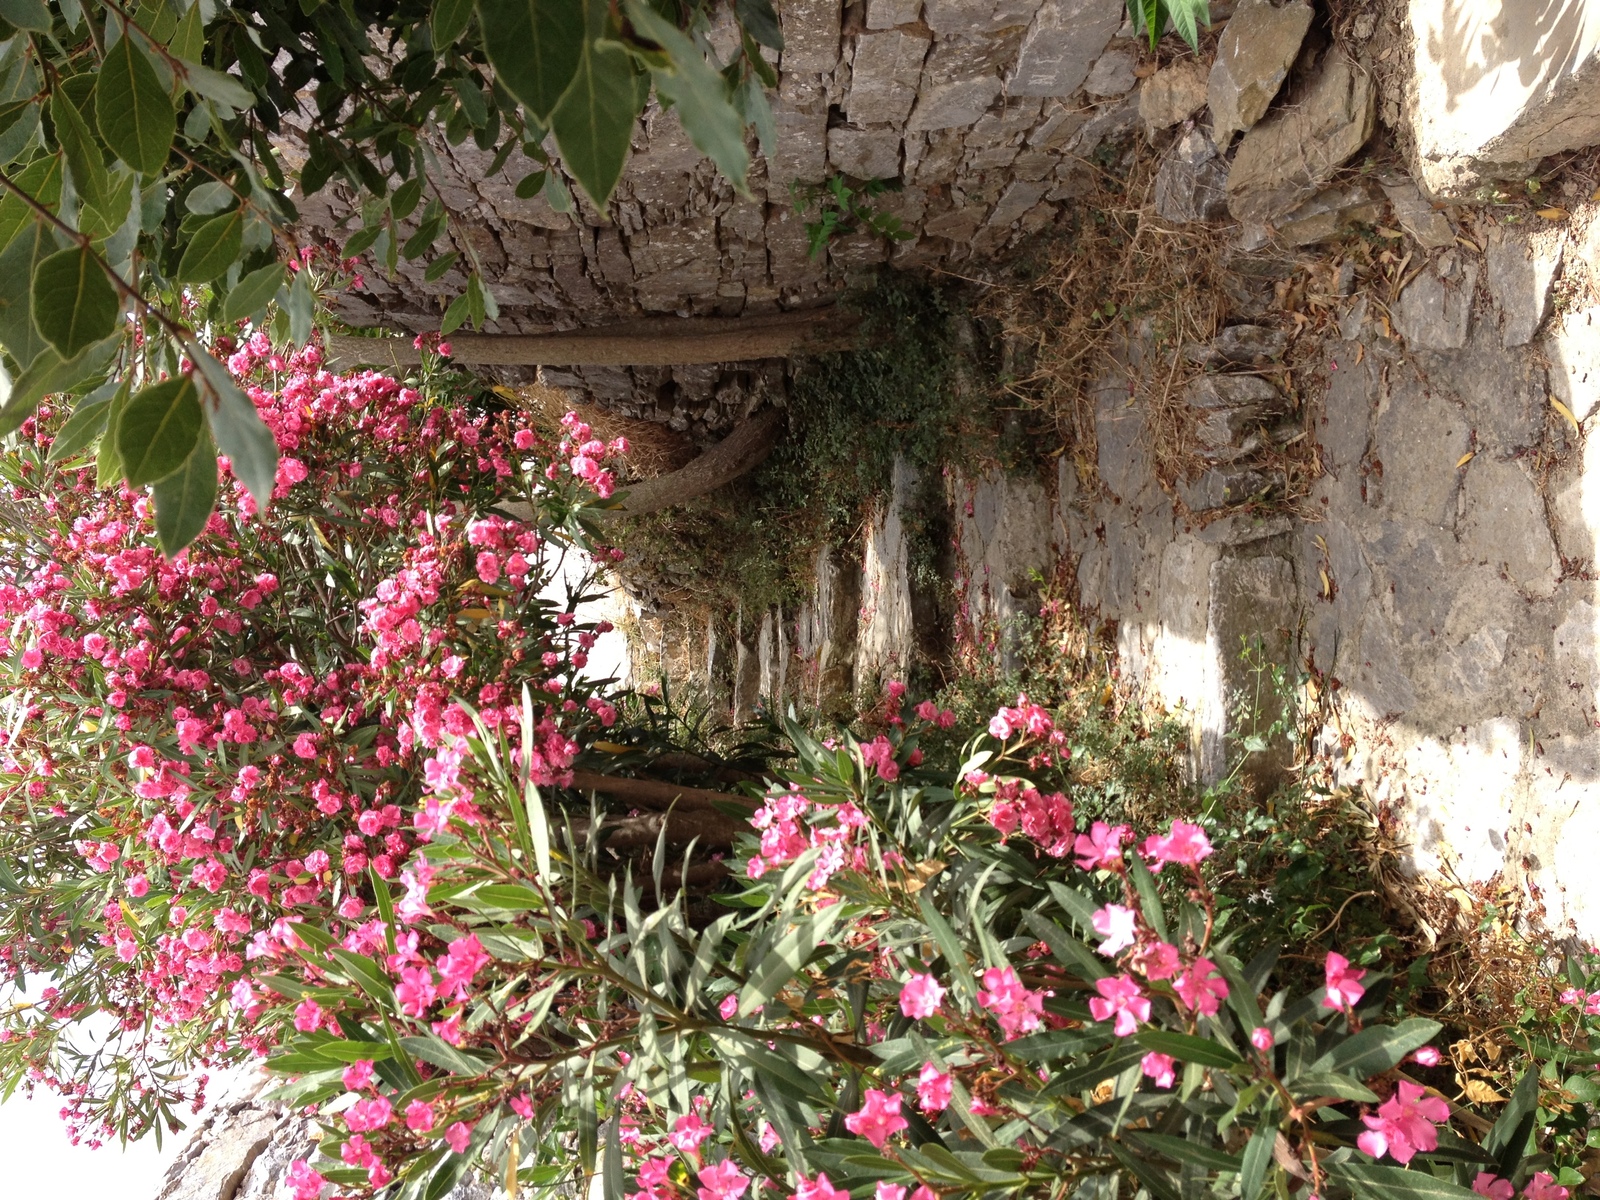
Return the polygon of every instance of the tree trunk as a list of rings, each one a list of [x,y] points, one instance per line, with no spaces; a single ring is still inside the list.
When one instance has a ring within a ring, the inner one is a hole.
[[[835,309],[824,308],[741,318],[664,318],[562,332],[527,335],[456,333],[449,337],[454,362],[469,366],[664,366],[753,361],[846,349],[855,344],[855,331],[843,325]],[[344,371],[365,363],[385,369],[406,369],[421,362],[412,336],[378,338],[334,335],[328,339],[328,365]]]

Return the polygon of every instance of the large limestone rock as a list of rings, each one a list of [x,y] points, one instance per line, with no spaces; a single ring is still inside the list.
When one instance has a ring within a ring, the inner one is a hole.
[[[1188,131],[1169,151],[1158,170],[1154,190],[1154,207],[1159,216],[1176,224],[1215,220],[1226,216],[1228,209],[1227,194],[1228,164],[1204,129],[1196,128]]]
[[[1463,266],[1452,257],[1440,264],[1438,269],[1424,270],[1405,288],[1393,310],[1394,327],[1412,348],[1438,351],[1460,349],[1466,345],[1473,307],[1473,294],[1478,274],[1476,261]]]
[[[1582,0],[1492,0],[1470,5],[1454,0],[1409,0],[1408,13],[1414,45],[1414,82],[1406,114],[1413,144],[1415,174],[1425,190],[1436,196],[1469,196],[1486,178],[1519,178],[1532,160],[1600,142],[1600,7]]]
[[[1235,132],[1247,130],[1261,120],[1288,75],[1313,17],[1310,5],[1294,0],[1279,7],[1266,0],[1244,0],[1232,15],[1219,42],[1216,59],[1209,75],[1208,91],[1215,141],[1226,148]]]
[[[1067,97],[1079,89],[1122,19],[1123,5],[1117,0],[1045,0],[1033,17],[1007,87],[1010,96]]]
[[[1242,139],[1228,177],[1228,208],[1240,221],[1269,223],[1312,197],[1332,178],[1334,171],[1360,149],[1372,133],[1374,120],[1373,83],[1366,71],[1340,51],[1329,51],[1303,96],[1256,126]]]
[[[1562,243],[1555,239],[1545,239],[1537,246],[1525,237],[1503,234],[1487,248],[1486,261],[1488,282],[1502,321],[1502,344],[1507,348],[1525,345],[1530,342],[1549,314],[1552,288],[1562,260]]]

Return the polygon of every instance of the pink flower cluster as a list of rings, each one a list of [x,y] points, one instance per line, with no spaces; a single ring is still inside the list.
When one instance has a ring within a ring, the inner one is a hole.
[[[1409,1163],[1416,1154],[1434,1151],[1438,1144],[1437,1125],[1449,1120],[1449,1106],[1444,1100],[1427,1094],[1427,1088],[1402,1078],[1398,1083],[1396,1092],[1378,1108],[1376,1115],[1369,1114],[1361,1117],[1368,1130],[1358,1136],[1357,1145],[1365,1153],[1377,1159],[1387,1154],[1403,1164]]]
[[[758,852],[747,861],[747,875],[752,879],[791,862],[813,849],[820,851],[806,884],[814,890],[824,890],[833,874],[842,869],[863,870],[867,862],[865,849],[856,839],[856,831],[868,825],[868,818],[855,804],[814,805],[797,787],[771,790],[750,823],[761,834]]]

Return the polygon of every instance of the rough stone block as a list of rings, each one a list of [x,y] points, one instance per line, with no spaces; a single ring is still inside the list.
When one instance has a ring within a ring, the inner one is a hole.
[[[1278,415],[1286,411],[1286,401],[1279,389],[1266,379],[1251,375],[1207,374],[1195,377],[1184,388],[1184,399],[1190,404],[1205,410],[1244,407],[1252,407],[1265,414]]]
[[[827,99],[820,81],[786,75],[782,79],[779,94],[772,105],[777,138],[772,156],[767,159],[767,176],[774,189],[785,194],[791,182],[818,183],[827,177],[826,147]]]
[[[1205,648],[1215,683],[1201,712],[1201,779],[1210,783],[1225,776],[1229,768],[1230,736],[1264,736],[1269,728],[1282,717],[1284,700],[1265,687],[1258,672],[1263,667],[1291,664],[1294,658],[1293,633],[1298,624],[1299,596],[1290,562],[1275,555],[1243,558],[1224,557],[1212,564],[1209,574],[1209,599]],[[1244,773],[1260,791],[1271,787],[1292,762],[1292,748],[1282,736],[1252,758]]]
[[[904,517],[918,478],[916,470],[898,457],[892,472],[890,496],[880,512],[869,522],[860,579],[860,609],[855,686],[860,690],[875,690],[884,679],[901,674],[911,665],[917,644],[912,611],[909,557]]]
[[[1507,0],[1482,11],[1463,7],[1455,0],[1409,0],[1408,12],[1414,49],[1415,96],[1406,113],[1415,149],[1417,179],[1428,193],[1441,197],[1469,194],[1484,178],[1519,177],[1520,166],[1548,155],[1600,142],[1600,26],[1590,6],[1576,0],[1559,3]]]
[[[895,179],[900,175],[901,134],[892,129],[863,130],[845,127],[827,130],[828,161],[832,169],[840,173],[864,180]]]
[[[1600,406],[1600,305],[1563,315],[1547,334],[1543,344],[1551,364],[1549,379],[1551,390],[1581,422]]]
[[[986,223],[994,228],[1009,228],[1037,203],[1049,187],[1044,181],[1033,182],[1018,180],[1010,184],[1000,198]]]
[[[892,30],[882,34],[864,34],[857,39],[852,64],[852,82],[843,107],[854,122],[861,125],[904,124],[915,100],[925,58],[932,43],[930,38],[922,34]]]
[[[1221,466],[1207,469],[1194,478],[1180,481],[1177,486],[1178,495],[1192,514],[1241,504],[1248,500],[1281,490],[1284,481],[1281,473],[1271,473],[1244,466]]]
[[[886,29],[916,22],[920,17],[923,5],[921,0],[867,0],[866,28],[875,30]]]
[[[1213,121],[1213,134],[1218,144],[1226,148],[1235,132],[1248,130],[1262,119],[1288,74],[1312,20],[1312,6],[1296,1],[1276,7],[1267,0],[1243,0],[1230,18],[1218,44],[1217,55],[1208,79],[1208,99]]]
[[[1395,217],[1401,228],[1425,248],[1436,249],[1455,244],[1455,231],[1448,217],[1433,207],[1411,180],[1402,179],[1396,182],[1383,184],[1383,189],[1393,209]]]
[[[1137,52],[1129,46],[1114,44],[1096,60],[1084,83],[1084,90],[1092,96],[1106,98],[1122,96],[1132,89],[1136,81]]]
[[[925,131],[969,126],[982,116],[1000,93],[1001,79],[993,73],[924,86],[907,125],[909,130]]]
[[[923,229],[929,236],[945,238],[959,242],[969,242],[983,224],[987,208],[979,204],[952,210],[926,222]]]
[[[1453,280],[1434,270],[1425,270],[1405,288],[1393,310],[1395,328],[1411,347],[1418,349],[1443,350],[1459,349],[1466,344],[1470,324],[1474,289],[1478,272],[1477,263],[1471,263]]]
[[[1010,96],[1069,97],[1082,86],[1097,58],[1120,24],[1124,7],[1116,0],[1045,0],[1033,17],[1007,88]]]
[[[1522,346],[1531,341],[1549,313],[1552,286],[1561,266],[1562,246],[1558,239],[1536,248],[1524,238],[1502,233],[1501,237],[1489,246],[1486,253],[1487,280],[1501,317],[1501,340],[1504,347]]]
[[[1254,324],[1241,324],[1227,327],[1211,342],[1205,345],[1186,347],[1184,353],[1189,361],[1208,366],[1238,365],[1247,366],[1266,360],[1278,360],[1288,346],[1289,336],[1287,331]],[[1201,399],[1191,398],[1189,402],[1207,406]],[[1257,380],[1268,387],[1272,386],[1264,380]]]
[[[1028,25],[1039,5],[1039,0],[927,0],[924,10],[924,19],[929,28],[940,34],[966,34],[976,31],[991,31]]]
[[[1182,60],[1159,70],[1144,80],[1139,90],[1139,116],[1151,136],[1185,119],[1206,104],[1209,71],[1204,63],[1192,58]]]
[[[1274,221],[1274,228],[1281,241],[1294,246],[1308,245],[1340,237],[1354,225],[1376,223],[1381,213],[1381,208],[1371,188],[1361,181],[1347,185],[1327,188]]]
[[[1340,52],[1329,51],[1304,97],[1258,124],[1245,135],[1232,162],[1228,180],[1229,210],[1241,221],[1263,223],[1273,221],[1312,196],[1328,182],[1337,168],[1359,150],[1372,133],[1375,111],[1372,80],[1366,71]]]
[[[1375,424],[1369,463],[1381,464],[1381,471],[1371,466],[1366,478],[1367,504],[1382,509],[1386,517],[1400,517],[1424,524],[1431,532],[1454,524],[1459,476],[1457,462],[1470,446],[1471,426],[1460,408],[1443,395],[1416,382],[1395,379],[1391,373],[1391,392]],[[1381,556],[1389,561],[1401,561],[1402,552],[1389,546]]]
[[[1480,454],[1466,466],[1463,489],[1464,513],[1461,529],[1462,552],[1470,559],[1500,571],[1523,593],[1543,597],[1553,594],[1560,572],[1560,562],[1546,517],[1543,502],[1529,476],[1517,462],[1501,462],[1491,456]]]
[[[842,7],[837,0],[787,0],[780,8],[780,22],[785,43],[780,62],[783,73],[831,72],[839,62]]]
[[[1196,128],[1189,131],[1172,147],[1158,169],[1154,192],[1154,204],[1157,214],[1165,220],[1178,224],[1216,220],[1226,216],[1228,211],[1227,185],[1229,165],[1204,130]]]

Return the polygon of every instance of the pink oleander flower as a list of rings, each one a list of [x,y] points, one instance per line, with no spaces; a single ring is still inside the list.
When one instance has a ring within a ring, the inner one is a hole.
[[[405,1113],[405,1125],[413,1132],[425,1133],[431,1131],[434,1127],[436,1116],[433,1105],[421,1100],[413,1100],[407,1106]]]
[[[1432,1152],[1438,1145],[1437,1125],[1449,1119],[1449,1108],[1444,1100],[1427,1094],[1427,1090],[1421,1085],[1402,1079],[1393,1095],[1379,1107],[1376,1115],[1363,1115],[1362,1120],[1368,1129],[1357,1138],[1357,1145],[1365,1153],[1376,1159],[1388,1154],[1404,1166],[1419,1152]]]
[[[924,1064],[919,1075],[917,1083],[917,1095],[920,1109],[929,1114],[942,1111],[949,1106],[953,1093],[952,1076],[947,1072],[940,1071],[932,1062]]]
[[[1322,1003],[1324,1007],[1331,1009],[1343,1009],[1352,1007],[1360,1001],[1366,989],[1360,982],[1367,972],[1365,968],[1351,968],[1347,959],[1336,952],[1328,952],[1325,963],[1326,995]]]
[[[845,1124],[849,1131],[865,1138],[877,1149],[883,1149],[890,1135],[908,1128],[908,1122],[900,1113],[902,1098],[897,1094],[888,1093],[875,1089],[867,1089],[860,1110],[846,1116]]]
[[[1535,1172],[1531,1180],[1526,1184],[1522,1193],[1524,1200],[1568,1200],[1569,1191],[1566,1187],[1557,1185],[1554,1178],[1544,1171]]]
[[[1169,832],[1164,835],[1153,835],[1146,839],[1142,847],[1142,852],[1152,863],[1154,869],[1158,871],[1170,862],[1192,867],[1196,866],[1213,852],[1209,839],[1202,828],[1198,825],[1175,819]]]
[[[1096,1021],[1114,1020],[1113,1033],[1119,1037],[1131,1036],[1136,1031],[1139,1023],[1149,1020],[1151,1004],[1134,979],[1125,974],[1097,980],[1095,985],[1098,996],[1089,999],[1090,1013]]]
[[[1175,1081],[1175,1059],[1168,1055],[1152,1051],[1146,1054],[1141,1061],[1141,1070],[1144,1075],[1151,1078],[1158,1088],[1171,1088]]]
[[[874,1200],[905,1200],[908,1188],[904,1185],[893,1184],[887,1181],[878,1181],[875,1186]]]
[[[342,1080],[346,1088],[350,1091],[361,1091],[369,1086],[373,1077],[374,1063],[369,1060],[362,1060],[345,1067],[342,1073]]]
[[[1472,1185],[1473,1192],[1490,1200],[1514,1200],[1515,1188],[1511,1182],[1486,1171],[1480,1171],[1476,1176]]]
[[[465,1152],[471,1140],[471,1128],[463,1122],[457,1121],[445,1130],[444,1139],[453,1151],[459,1154]]]
[[[707,1124],[696,1114],[691,1113],[677,1118],[669,1137],[670,1143],[677,1149],[686,1154],[697,1153],[699,1145],[713,1132],[712,1127]]]
[[[1250,1033],[1250,1042],[1257,1051],[1264,1053],[1272,1049],[1275,1043],[1275,1038],[1273,1032],[1265,1026],[1258,1026]]]
[[[1207,1016],[1214,1015],[1219,1011],[1220,1002],[1228,996],[1228,986],[1211,960],[1202,957],[1195,960],[1177,975],[1173,985],[1181,1003],[1187,1008]]]
[[[295,1008],[294,1023],[296,1029],[301,1032],[314,1032],[321,1024],[323,1012],[315,1000],[305,999]]]
[[[1441,1062],[1441,1054],[1436,1047],[1430,1045],[1419,1048],[1410,1058],[1418,1064],[1425,1067],[1435,1067]]]
[[[978,1004],[994,1014],[1007,1040],[1041,1028],[1044,994],[1026,989],[1011,966],[1002,968],[987,968],[982,975],[983,989],[978,992]]]
[[[739,1200],[748,1187],[749,1181],[739,1170],[737,1165],[732,1159],[724,1159],[714,1165],[702,1168],[696,1175],[700,1185],[697,1189],[698,1200]]]
[[[1134,909],[1113,903],[1106,905],[1092,915],[1092,927],[1103,939],[1098,952],[1110,958],[1137,942],[1137,913]]]
[[[920,1020],[934,1015],[938,1010],[946,991],[931,974],[913,973],[903,986],[899,999],[899,1005],[902,1012],[907,1017]]]
[[[1134,955],[1133,964],[1150,981],[1163,981],[1177,973],[1181,965],[1180,954],[1176,947],[1168,943],[1158,941],[1141,946]]]
[[[737,994],[730,993],[719,1004],[719,1016],[725,1021],[733,1019],[737,1012],[739,1003]]]
[[[819,1172],[814,1181],[802,1176],[798,1177],[795,1190],[789,1200],[850,1200],[848,1191],[834,1187],[825,1172]]]
[[[1117,870],[1123,866],[1123,846],[1131,836],[1131,829],[1125,825],[1110,826],[1102,821],[1095,821],[1087,834],[1078,834],[1073,847],[1077,863],[1084,870],[1108,869]]]
[[[296,1160],[291,1163],[286,1176],[286,1182],[292,1191],[293,1200],[317,1200],[327,1181],[304,1160]]]

